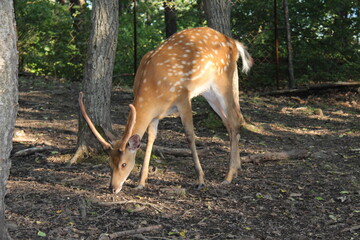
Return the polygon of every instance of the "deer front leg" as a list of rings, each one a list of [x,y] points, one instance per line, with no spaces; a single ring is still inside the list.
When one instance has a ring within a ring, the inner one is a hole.
[[[148,177],[149,168],[149,164],[154,141],[155,141],[158,129],[158,127],[159,119],[154,119],[150,124],[148,128],[148,141],[147,143],[145,155],[141,172],[139,185],[135,188],[140,189],[144,188],[146,183],[145,183]]]
[[[193,124],[193,119],[191,106],[191,102],[189,99],[185,99],[182,104],[178,105],[178,110],[180,114],[181,120],[184,127],[186,136],[192,153],[192,157],[194,162],[195,168],[197,175],[198,179],[196,187],[197,190],[199,190],[205,186],[204,177],[204,173],[197,153],[195,141],[195,134]]]

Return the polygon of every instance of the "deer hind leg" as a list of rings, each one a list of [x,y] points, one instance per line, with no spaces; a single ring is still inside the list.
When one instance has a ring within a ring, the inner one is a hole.
[[[241,166],[240,158],[239,153],[240,127],[244,120],[239,108],[239,105],[235,103],[235,99],[229,96],[232,96],[232,93],[224,94],[220,94],[215,91],[211,90],[203,94],[203,95],[209,103],[215,112],[219,115],[223,122],[229,134],[231,148],[229,169],[224,181],[223,180],[223,184],[230,183],[235,176],[236,178],[238,170]],[[227,96],[229,97],[223,97]]]
[[[154,119],[150,124],[148,127],[148,138],[145,155],[141,171],[140,180],[139,184],[136,189],[140,189],[144,188],[146,183],[145,183],[148,177],[149,167],[149,166],[153,144],[155,140],[157,135],[159,119]]]
[[[194,162],[195,168],[197,175],[198,179],[196,187],[198,190],[204,187],[205,186],[204,177],[204,173],[199,159],[198,156],[195,143],[195,135],[193,123],[193,118],[192,114],[191,101],[190,99],[185,99],[184,101],[180,103],[177,107],[181,118],[182,123],[184,127],[186,136],[192,153],[192,157]]]

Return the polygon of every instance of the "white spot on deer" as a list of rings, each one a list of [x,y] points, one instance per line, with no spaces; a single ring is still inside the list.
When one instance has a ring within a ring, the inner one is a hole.
[[[183,54],[184,59],[185,58],[188,57],[188,54]]]
[[[173,76],[173,73],[169,72],[168,75],[169,76]]]
[[[186,74],[190,75],[195,71],[191,70]]]
[[[170,47],[166,48],[170,50],[173,49],[173,46],[169,46]]]
[[[143,98],[141,97],[139,97],[139,102],[142,102],[143,100]]]
[[[175,87],[171,87],[169,90],[170,92],[174,92],[175,91]]]
[[[210,61],[209,62],[208,61],[204,67],[204,69],[207,69],[214,63]],[[202,69],[202,71],[203,71],[203,70]]]

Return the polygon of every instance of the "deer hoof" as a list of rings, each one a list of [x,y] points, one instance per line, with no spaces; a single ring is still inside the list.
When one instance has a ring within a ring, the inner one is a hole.
[[[227,185],[231,183],[227,180],[224,180],[221,184],[223,185]]]
[[[200,190],[204,188],[205,186],[205,184],[198,184],[195,186],[195,190]]]

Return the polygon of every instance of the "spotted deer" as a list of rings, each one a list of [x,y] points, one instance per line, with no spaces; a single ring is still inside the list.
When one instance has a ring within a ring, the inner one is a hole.
[[[207,27],[182,30],[169,38],[156,49],[147,53],[142,59],[136,73],[134,85],[134,100],[130,107],[130,112],[124,134],[120,140],[116,140],[113,135],[108,134],[112,142],[108,142],[100,135],[87,115],[82,100],[82,93],[80,93],[79,102],[82,113],[94,134],[110,155],[111,179],[110,188],[113,193],[118,193],[135,165],[135,156],[146,129],[148,134],[147,145],[138,188],[144,188],[148,175],[148,171],[152,148],[157,134],[159,120],[175,112],[179,113],[191,151],[197,175],[197,189],[204,186],[204,173],[199,160],[195,144],[195,132],[194,134],[191,98],[202,95],[222,120],[229,134],[231,148],[229,169],[223,183],[230,183],[236,174],[241,164],[239,154],[239,141],[240,137],[239,130],[244,121],[243,117],[240,111],[239,98],[237,61],[240,55],[242,62],[242,71],[247,73],[253,64],[253,60],[243,44],[217,31]]]

